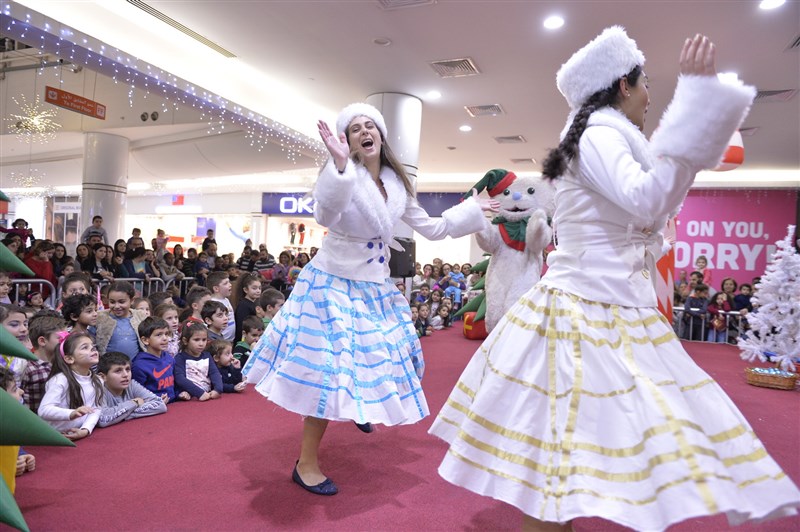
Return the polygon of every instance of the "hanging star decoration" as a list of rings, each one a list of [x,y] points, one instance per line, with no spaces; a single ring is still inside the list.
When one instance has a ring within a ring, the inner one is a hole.
[[[20,198],[42,198],[51,196],[55,194],[54,187],[42,183],[42,181],[47,175],[35,168],[29,168],[27,172],[10,172],[9,176],[19,189],[12,193],[12,196]]]
[[[44,144],[54,139],[57,132],[61,129],[61,125],[53,120],[58,114],[57,109],[49,106],[45,107],[40,101],[37,94],[34,103],[29,103],[23,94],[21,98],[21,103],[15,98],[11,98],[20,109],[21,114],[11,114],[6,120],[10,125],[11,132],[16,134],[18,139],[27,143],[32,143],[36,142]]]

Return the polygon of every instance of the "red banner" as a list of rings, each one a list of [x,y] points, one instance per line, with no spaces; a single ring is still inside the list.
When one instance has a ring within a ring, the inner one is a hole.
[[[86,115],[98,119],[105,120],[106,116],[106,106],[97,102],[69,92],[54,87],[46,86],[45,101],[54,105]]]

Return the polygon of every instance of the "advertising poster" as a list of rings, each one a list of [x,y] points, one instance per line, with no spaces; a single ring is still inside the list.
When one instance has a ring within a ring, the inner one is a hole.
[[[679,276],[681,271],[692,272],[698,255],[705,255],[711,268],[714,288],[719,291],[721,282],[726,277],[733,277],[738,284],[750,283],[754,277],[762,275],[770,258],[776,249],[775,242],[785,237],[788,225],[796,224],[798,191],[793,189],[773,189],[769,190],[691,190],[677,218],[675,254],[675,276]]]

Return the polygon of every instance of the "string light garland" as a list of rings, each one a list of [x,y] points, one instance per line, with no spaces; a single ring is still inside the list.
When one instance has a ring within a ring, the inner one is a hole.
[[[55,188],[49,185],[41,185],[47,174],[29,166],[27,172],[10,172],[9,177],[17,186],[13,192],[8,195],[18,199],[25,199],[27,198],[40,199],[54,195],[56,193]]]
[[[116,48],[112,49],[103,44],[96,46],[96,41],[58,22],[48,19],[38,27],[33,24],[31,13],[15,14],[22,7],[17,4],[6,4],[0,16],[0,27],[4,27],[5,35],[19,40],[45,53],[49,53],[108,76],[117,84],[124,83],[129,87],[128,94],[129,105],[133,107],[135,90],[143,91],[144,98],[151,94],[164,98],[167,103],[161,104],[164,111],[170,106],[175,112],[182,106],[198,110],[210,136],[232,129],[244,130],[246,142],[260,152],[270,143],[279,146],[287,159],[295,165],[304,156],[313,160],[316,166],[324,161],[327,153],[322,143],[282,124],[238,105],[234,106],[219,95],[202,91],[190,83],[127,54]],[[16,12],[12,16],[12,5]]]

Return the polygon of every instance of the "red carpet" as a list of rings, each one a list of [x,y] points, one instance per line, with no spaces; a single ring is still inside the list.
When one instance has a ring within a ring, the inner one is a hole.
[[[37,458],[37,470],[18,479],[17,500],[32,530],[265,530],[269,529],[386,530],[519,530],[522,515],[511,507],[452,486],[435,473],[446,447],[441,441],[426,434],[434,415],[414,426],[380,427],[368,436],[349,423],[331,423],[322,447],[322,469],[338,483],[341,492],[335,497],[320,497],[304,492],[289,479],[298,452],[301,424],[300,417],[277,408],[249,387],[246,393],[211,402],[172,405],[167,414],[98,430],[74,449],[28,448]],[[800,481],[800,393],[751,387],[744,382],[743,367],[735,346],[685,343],[695,360],[720,382],[741,409],[774,458],[796,483]],[[455,328],[422,340],[427,366],[424,384],[432,414],[436,414],[479,342],[465,340]],[[723,516],[686,521],[670,530],[710,532],[729,529]],[[800,517],[741,527],[745,530],[800,531]],[[598,519],[582,519],[573,524],[576,531],[618,531],[626,528]]]

